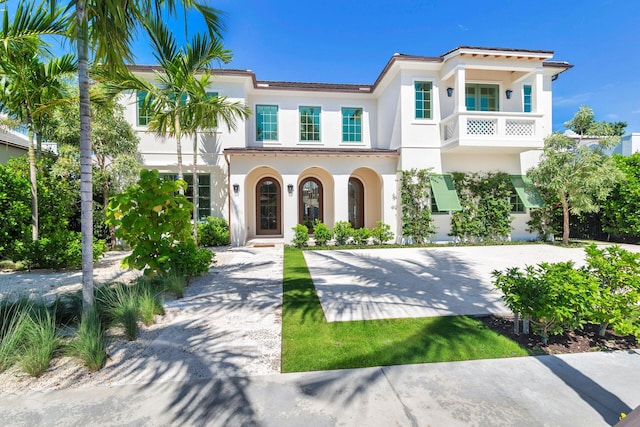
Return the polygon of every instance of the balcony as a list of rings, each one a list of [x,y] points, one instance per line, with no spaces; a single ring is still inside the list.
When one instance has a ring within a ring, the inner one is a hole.
[[[468,152],[485,152],[494,151],[514,153],[518,153],[530,150],[543,148],[542,114],[511,112],[494,112],[468,111],[461,113],[453,114],[441,121],[441,133],[442,143],[441,147],[443,151]]]

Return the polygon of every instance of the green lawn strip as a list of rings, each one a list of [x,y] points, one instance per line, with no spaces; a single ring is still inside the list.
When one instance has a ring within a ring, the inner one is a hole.
[[[284,278],[282,352],[282,372],[294,372],[433,362],[524,356],[530,353],[511,340],[491,330],[480,321],[466,316],[454,316],[430,318],[396,319],[369,321],[337,322],[327,323],[325,318],[302,253],[298,248],[284,248]]]

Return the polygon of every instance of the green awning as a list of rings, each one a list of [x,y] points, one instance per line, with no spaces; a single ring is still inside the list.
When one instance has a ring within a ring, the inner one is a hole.
[[[437,206],[439,211],[458,211],[462,210],[453,182],[452,175],[447,175],[431,174],[430,179],[431,185]]]
[[[510,177],[513,185],[519,197],[526,208],[541,208],[545,206],[545,204],[537,189],[528,177],[524,175],[513,175]]]

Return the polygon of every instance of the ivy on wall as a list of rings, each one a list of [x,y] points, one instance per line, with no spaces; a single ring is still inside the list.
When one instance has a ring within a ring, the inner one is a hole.
[[[462,207],[461,211],[453,212],[451,222],[451,231],[449,235],[465,241],[492,240],[504,240],[508,239],[512,229],[511,225],[512,219],[510,197],[513,187],[508,174],[504,173],[469,173],[453,172],[453,178],[455,187]]]
[[[431,171],[424,169],[413,169],[402,171],[400,192],[401,196],[402,220],[402,236],[410,243],[426,243],[435,231],[431,215],[430,202],[431,187],[429,177]]]

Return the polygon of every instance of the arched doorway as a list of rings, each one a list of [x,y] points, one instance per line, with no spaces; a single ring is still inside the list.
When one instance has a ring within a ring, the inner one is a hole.
[[[316,220],[323,221],[323,187],[321,182],[315,178],[306,178],[300,183],[298,192],[299,196],[299,223],[308,227],[309,232],[313,233],[313,227]]]
[[[256,189],[256,235],[277,235],[281,234],[281,190],[280,185],[277,180],[271,177],[266,177],[257,182]]]
[[[351,177],[348,182],[348,218],[349,222],[354,229],[358,229],[364,227],[364,187],[361,181],[357,178]]]

